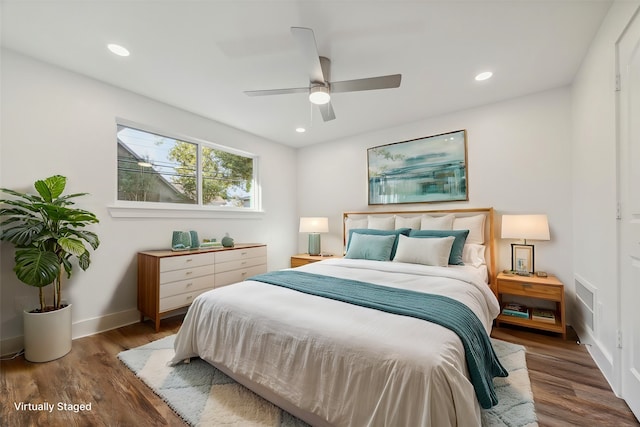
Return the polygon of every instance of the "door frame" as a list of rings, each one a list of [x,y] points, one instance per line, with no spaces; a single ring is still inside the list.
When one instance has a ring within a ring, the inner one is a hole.
[[[631,178],[630,167],[622,163],[627,159],[629,141],[625,132],[629,129],[625,124],[629,122],[628,111],[628,100],[624,91],[628,83],[624,78],[622,60],[627,58],[621,58],[621,45],[633,25],[640,25],[640,8],[637,8],[615,43],[615,129],[616,151],[616,195],[617,205],[616,210],[617,228],[616,244],[617,272],[617,304],[619,308],[616,315],[616,321],[618,333],[616,350],[613,355],[613,368],[614,382],[619,385],[619,394],[626,402],[636,417],[640,420],[640,400],[629,403],[628,391],[625,387],[625,374],[631,367],[631,356],[632,346],[628,345],[632,341],[633,330],[629,322],[625,322],[629,315],[628,305],[625,301],[624,295],[628,293],[626,281],[628,276],[625,271],[626,265],[627,248],[624,233],[630,201],[627,196]],[[635,48],[640,52],[640,36]],[[640,343],[636,346],[640,349]]]

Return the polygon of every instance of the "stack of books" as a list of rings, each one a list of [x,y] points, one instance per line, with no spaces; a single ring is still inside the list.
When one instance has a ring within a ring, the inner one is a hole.
[[[527,306],[522,304],[511,302],[507,302],[504,306],[502,310],[502,314],[504,315],[517,317],[529,319],[529,310]]]
[[[532,308],[532,320],[540,321],[547,323],[556,323],[556,318],[555,312],[554,310],[539,308]]]

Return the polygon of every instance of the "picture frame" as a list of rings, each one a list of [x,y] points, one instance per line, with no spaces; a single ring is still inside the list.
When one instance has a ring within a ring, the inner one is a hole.
[[[531,274],[533,274],[535,270],[534,265],[534,249],[533,245],[521,244],[511,244],[512,252],[512,263],[511,270],[517,272],[525,272]]]
[[[429,203],[455,201],[468,201],[467,138],[466,129],[374,147],[367,149],[368,171],[368,205],[376,205],[414,203]]]

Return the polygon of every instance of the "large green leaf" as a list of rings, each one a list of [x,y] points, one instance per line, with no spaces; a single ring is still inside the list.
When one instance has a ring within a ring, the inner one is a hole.
[[[75,193],[73,194],[67,195],[59,197],[56,201],[57,204],[64,205],[73,205],[74,203],[75,202],[69,201],[69,199],[78,197],[83,196],[88,194],[90,193]]]
[[[42,199],[38,196],[20,192],[13,190],[5,188],[0,188],[0,191],[29,201],[42,201]],[[0,202],[4,203],[8,201],[6,200],[0,200]]]
[[[18,208],[3,208],[0,216],[10,215],[12,210],[21,211],[19,210],[34,212],[38,212],[38,208],[34,204],[42,201],[38,198],[38,200],[31,201],[15,200],[0,200],[0,202],[6,205],[16,206]]]
[[[17,224],[13,227],[7,227],[0,231],[0,240],[6,241],[10,242],[19,247],[30,246],[33,240],[37,239],[43,231],[44,227],[44,223],[31,223],[29,224]]]
[[[99,246],[100,242],[98,237],[95,233],[88,231],[75,230],[69,229],[65,229],[64,232],[70,234],[72,234],[84,240],[89,243],[94,250]]]
[[[82,241],[74,238],[66,237],[60,237],[57,242],[64,251],[72,254],[79,257],[86,251],[86,249]]]
[[[55,253],[46,251],[41,251],[37,248],[16,249],[15,260],[15,265],[14,270],[19,280],[31,286],[40,287],[46,286],[52,283],[58,276],[60,269],[58,258]]]
[[[66,184],[66,177],[59,175],[54,175],[43,180],[39,180],[35,182],[34,186],[37,191],[43,199],[47,202],[51,202],[55,199],[61,195],[65,188]]]
[[[88,251],[85,252],[85,253],[81,255],[78,259],[78,264],[82,269],[83,270],[87,270],[90,264],[90,255]]]

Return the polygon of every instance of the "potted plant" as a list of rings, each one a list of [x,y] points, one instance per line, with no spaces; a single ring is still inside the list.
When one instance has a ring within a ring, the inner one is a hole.
[[[34,195],[3,188],[0,191],[10,195],[15,198],[0,200],[0,240],[12,243],[16,246],[14,271],[19,280],[31,286],[39,288],[39,308],[23,313],[25,349],[25,359],[35,362],[43,362],[56,359],[65,355],[71,350],[71,305],[65,303],[62,297],[62,282],[64,273],[70,279],[73,269],[72,260],[76,260],[79,267],[86,271],[90,264],[90,254],[85,243],[95,250],[100,244],[97,234],[84,229],[87,225],[100,222],[93,213],[72,207],[72,199],[88,194],[82,193],[62,195],[66,186],[66,177],[57,175],[33,183],[38,195]],[[52,284],[52,302],[47,304],[43,288]]]

